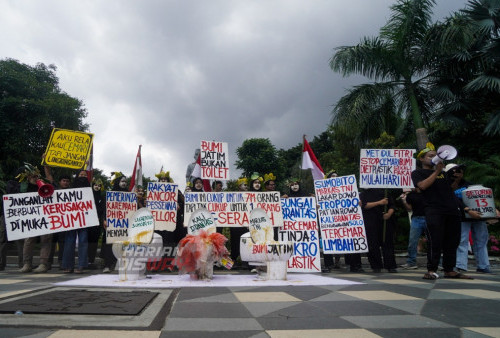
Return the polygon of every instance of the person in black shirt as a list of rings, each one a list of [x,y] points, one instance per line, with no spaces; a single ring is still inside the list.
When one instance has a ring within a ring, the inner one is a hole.
[[[422,167],[412,172],[412,180],[415,186],[421,190],[424,196],[425,214],[427,226],[426,235],[428,240],[427,261],[427,267],[428,271],[423,278],[433,280],[439,278],[437,271],[441,253],[443,254],[444,278],[453,278],[472,279],[470,277],[458,272],[454,271],[456,260],[456,251],[460,241],[461,227],[460,221],[461,217],[458,200],[455,196],[447,176],[443,174],[444,165],[441,161],[435,165],[432,160],[437,154],[433,145],[429,142],[424,150],[420,152],[417,157]]]
[[[388,272],[397,273],[394,251],[394,224],[391,218],[395,210],[393,200],[384,196],[384,189],[368,189],[360,193],[360,197],[362,208],[369,251],[368,254],[368,259],[373,272],[380,272],[382,268],[386,268]]]

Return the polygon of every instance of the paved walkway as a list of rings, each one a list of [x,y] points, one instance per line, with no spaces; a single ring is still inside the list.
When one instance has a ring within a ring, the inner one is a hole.
[[[494,268],[495,274],[470,273],[474,280],[441,279],[434,281],[422,280],[424,269],[406,271],[401,269],[399,273],[373,273],[351,274],[344,269],[321,275],[363,283],[354,285],[257,287],[187,287],[175,289],[155,289],[145,290],[159,294],[137,315],[86,314],[0,314],[0,337],[7,337],[130,337],[265,337],[420,337],[434,336],[441,337],[475,337],[500,336],[500,268],[497,264]],[[0,304],[27,297],[60,290],[114,291],[118,294],[140,292],[145,289],[55,287],[54,283],[82,277],[81,275],[59,273],[56,269],[46,274],[20,274],[12,264],[6,271],[0,272]],[[101,272],[94,270],[86,272],[86,276]],[[248,272],[234,271],[239,274]]]

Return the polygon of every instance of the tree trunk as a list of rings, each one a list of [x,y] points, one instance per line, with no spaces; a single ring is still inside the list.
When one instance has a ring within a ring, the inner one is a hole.
[[[426,130],[426,128],[419,128],[415,130],[417,131],[416,132],[417,148],[418,146],[417,152],[425,148],[427,142],[429,142],[428,136]]]

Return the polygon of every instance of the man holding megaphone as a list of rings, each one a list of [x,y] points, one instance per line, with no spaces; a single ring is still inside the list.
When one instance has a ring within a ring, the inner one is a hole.
[[[449,278],[472,279],[472,278],[461,273],[454,271],[456,260],[456,251],[460,242],[461,228],[461,214],[458,201],[453,192],[448,177],[444,174],[443,170],[445,166],[442,160],[448,160],[456,157],[456,152],[455,148],[448,146],[441,147],[436,151],[433,144],[429,142],[424,149],[418,153],[417,158],[422,167],[412,172],[412,179],[415,186],[421,190],[424,198],[424,205],[427,228],[426,235],[428,240],[427,261],[427,266],[428,272],[424,275],[423,279],[434,280],[440,277],[437,273],[441,252],[443,256],[444,277]]]
[[[48,183],[41,180],[41,175],[39,169],[28,163],[25,163],[23,170],[19,170],[19,175],[15,177],[19,182],[20,187],[19,192],[37,192],[45,197],[53,193],[53,179],[50,170],[47,166],[44,166],[45,176]],[[26,238],[24,242],[23,253],[23,258],[24,266],[18,271],[24,273],[31,272],[33,263],[33,250],[39,236],[40,239],[40,263],[38,267],[32,271],[36,273],[45,273],[49,264],[49,259],[52,243],[52,234],[44,235]]]

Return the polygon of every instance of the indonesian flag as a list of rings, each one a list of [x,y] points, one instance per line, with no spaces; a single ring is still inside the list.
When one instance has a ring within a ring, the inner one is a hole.
[[[324,179],[324,173],[319,162],[316,157],[307,141],[305,137],[304,138],[304,142],[302,162],[302,169],[311,169],[312,175],[314,180]]]
[[[141,149],[142,145],[140,145],[138,151],[135,162],[132,176],[129,189],[132,192],[134,192],[137,186],[142,186],[142,168],[141,153]]]
[[[192,177],[197,178],[201,178],[201,154],[200,152],[196,161],[195,165],[191,174]],[[211,192],[210,180],[202,179],[203,183],[203,190],[206,192]]]

